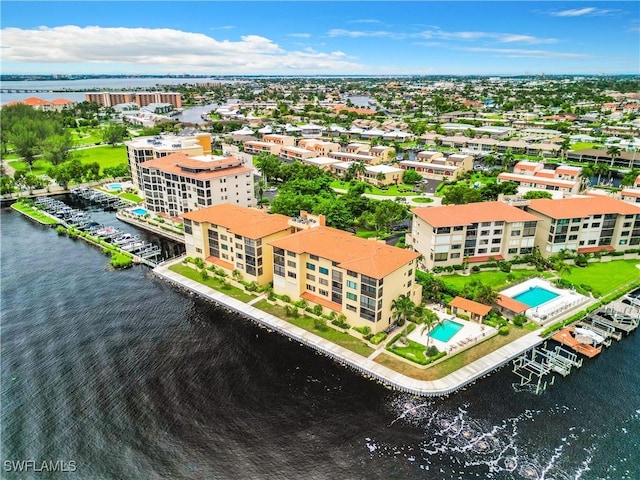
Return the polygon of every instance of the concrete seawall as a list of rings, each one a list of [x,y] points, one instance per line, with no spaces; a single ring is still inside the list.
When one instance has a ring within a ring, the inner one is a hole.
[[[368,378],[374,379],[392,389],[420,396],[443,396],[448,395],[472,383],[504,365],[544,340],[535,332],[528,334],[476,361],[440,379],[431,381],[417,380],[403,375],[347,349],[326,340],[270,314],[169,270],[170,265],[179,263],[182,259],[175,259],[157,266],[153,271],[157,276],[185,290],[210,300],[266,328],[286,336],[344,365],[348,366]]]

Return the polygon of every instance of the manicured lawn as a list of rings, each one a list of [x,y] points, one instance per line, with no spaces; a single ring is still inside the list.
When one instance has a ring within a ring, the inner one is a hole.
[[[52,218],[36,208],[25,204],[21,202],[15,202],[10,206],[14,209],[36,220],[41,223],[49,225],[55,225],[59,223],[58,221]]]
[[[75,146],[88,145],[94,145],[99,142],[102,142],[102,128],[82,127],[80,130],[76,129],[69,129]]]
[[[80,159],[82,163],[98,162],[102,170],[107,167],[111,167],[127,163],[126,147],[123,145],[112,147],[108,145],[78,150],[71,154]],[[40,158],[33,161],[32,172],[37,175],[45,174],[52,165],[48,160]],[[10,166],[17,170],[28,172],[29,168],[26,162],[18,160],[8,162]]]
[[[48,161],[40,158],[34,160],[31,171],[33,174],[38,175],[46,174],[47,170],[53,165]],[[29,172],[29,167],[26,161],[18,160],[14,160],[7,163],[17,171]]]
[[[468,276],[459,275],[457,274],[441,276],[440,278],[447,284],[459,289],[463,288],[465,284],[469,283],[474,280],[477,280],[484,284],[496,289],[508,286],[507,277],[509,273],[498,271],[488,271],[486,272],[472,273]],[[552,276],[547,272],[538,272],[534,270],[512,270],[511,274],[514,276],[514,281],[538,275],[545,277]]]
[[[224,294],[246,303],[257,297],[230,285],[224,287],[222,280],[213,276],[213,272],[208,272],[210,277],[203,281],[200,272],[190,267],[180,264],[169,267],[169,269],[183,276],[219,291]]]
[[[100,163],[101,171],[105,168],[127,163],[126,146],[122,145],[114,147],[108,145],[91,148],[76,151],[75,155],[84,163],[96,162]]]
[[[393,358],[393,356],[385,352],[377,356],[374,361],[402,374],[420,380],[434,380],[442,378],[451,373],[513,341],[529,333],[531,330],[524,328],[515,328],[511,325],[509,335],[503,336],[497,335],[469,349],[452,356],[429,368],[423,369],[410,365],[400,360]]]
[[[586,142],[578,142],[570,146],[570,150],[576,150],[587,149],[598,148],[603,147],[603,145],[598,143]]]
[[[416,193],[411,185],[399,184],[401,185],[390,185],[385,189],[381,189],[370,184],[370,188],[365,189],[365,194],[370,194],[393,197],[402,196],[408,196],[415,195]],[[347,191],[350,187],[349,182],[345,182],[338,180],[336,180],[331,183],[332,188]]]
[[[562,275],[563,278],[577,285],[585,284],[589,285],[596,291],[605,296],[620,287],[624,285],[640,278],[640,269],[636,267],[640,264],[640,258],[633,260],[614,260],[610,262],[602,263],[591,263],[585,268],[572,266],[570,272]]]
[[[412,202],[417,203],[432,203],[433,201],[433,199],[428,197],[415,197],[411,199]]]
[[[265,300],[261,300],[256,303],[253,306],[317,335],[336,344],[348,349],[365,357],[367,357],[375,351],[359,339],[328,326],[321,330],[316,328],[314,319],[306,316],[301,316],[297,318],[287,317],[285,314],[284,308],[278,305],[272,305]]]
[[[139,203],[143,202],[144,200],[143,198],[136,195],[132,193],[124,192],[117,195],[120,197],[124,199]]]
[[[400,346],[396,344],[388,347],[388,350],[398,355],[407,359],[415,362],[419,364],[426,364],[427,359],[424,354],[425,350],[425,346],[417,342],[408,339],[408,346]]]

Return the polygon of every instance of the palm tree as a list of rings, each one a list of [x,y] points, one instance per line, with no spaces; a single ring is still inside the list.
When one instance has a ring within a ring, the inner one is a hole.
[[[609,166],[603,163],[596,163],[594,166],[594,174],[598,175],[597,184],[598,186],[601,182],[601,178],[603,174],[604,175],[608,174],[610,170]]]
[[[613,167],[615,159],[620,156],[621,152],[621,148],[620,147],[615,145],[612,145],[607,148],[607,153],[611,158],[610,168],[611,167]]]
[[[235,268],[232,272],[232,276],[234,280],[239,281],[243,280],[242,279],[242,274],[240,270],[236,269]]]
[[[568,152],[570,145],[570,139],[568,138],[564,138],[560,145],[560,148],[561,156],[566,162]]]
[[[640,175],[640,169],[636,168],[632,168],[631,170],[624,175],[621,181],[621,186],[630,186],[634,184],[635,183],[635,179]]]
[[[583,166],[580,174],[581,180],[581,191],[591,185],[590,180],[595,174],[595,163],[590,163]]]
[[[511,148],[508,148],[502,157],[502,165],[507,169],[511,167],[515,164],[515,157],[513,153]]]
[[[421,335],[427,334],[440,323],[442,322],[436,313],[428,309],[425,309],[421,318],[422,326],[420,331]],[[427,335],[427,342],[425,347],[428,349],[431,337]]]
[[[398,320],[402,320],[402,325],[407,320],[411,318],[415,311],[415,306],[412,300],[406,295],[402,293],[397,299],[393,300],[391,305],[391,309],[394,313],[393,316]]]
[[[258,197],[258,202],[261,207],[262,207],[262,202],[265,189],[266,185],[264,180],[260,178],[255,184],[255,190]]]

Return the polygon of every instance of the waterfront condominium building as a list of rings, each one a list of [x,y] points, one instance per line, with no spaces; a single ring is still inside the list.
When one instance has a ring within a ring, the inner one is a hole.
[[[325,313],[335,312],[345,314],[347,323],[357,327],[368,326],[375,333],[385,329],[393,322],[392,302],[403,294],[408,295],[416,305],[421,301],[421,286],[414,281],[419,254],[412,251],[391,246],[372,240],[361,239],[350,233],[324,226],[322,219],[314,222],[303,217],[292,221],[292,225],[302,229],[291,235],[269,242],[273,249],[273,287],[275,293],[288,296],[295,301],[304,299],[311,305],[321,305]]]
[[[166,103],[170,104],[175,108],[182,108],[181,94],[176,92],[93,92],[85,94],[85,101],[92,103],[96,103],[103,107],[112,107],[116,105],[128,103],[136,103],[139,107],[143,107],[153,103]]]
[[[632,248],[636,249],[640,244],[640,206],[629,203],[606,196],[576,197],[556,200],[546,199],[533,199],[526,208],[528,212],[539,218],[536,243],[544,257],[566,249],[584,253],[596,252],[602,250],[611,251],[615,250],[622,251]]]
[[[173,153],[183,153],[187,155],[205,155],[211,153],[211,135],[204,133],[193,136],[165,135],[160,135],[149,137],[138,137],[126,142],[127,152],[127,158],[131,173],[132,181],[141,192],[143,187],[140,177],[140,164],[143,162],[163,157]]]
[[[273,251],[269,242],[291,234],[295,229],[289,224],[289,217],[278,214],[269,214],[264,211],[240,206],[228,203],[223,203],[183,214],[186,251],[187,256],[204,258],[206,262],[223,269],[230,276],[235,269],[241,273],[245,281],[255,281],[261,286],[273,281]]]
[[[470,262],[485,262],[493,258],[497,260],[512,260],[515,256],[531,253],[534,247],[538,218],[530,213],[501,202],[496,201],[434,207],[425,207],[412,209],[413,219],[411,235],[407,235],[407,244],[411,244],[416,251],[422,254],[425,268],[443,267]]]
[[[194,155],[190,156],[184,153],[175,153],[170,155],[140,163],[142,192],[147,206],[152,211],[165,213],[173,217],[204,207],[226,202],[246,207],[253,206],[255,202],[253,182],[253,169],[245,165],[243,161],[231,156]]]

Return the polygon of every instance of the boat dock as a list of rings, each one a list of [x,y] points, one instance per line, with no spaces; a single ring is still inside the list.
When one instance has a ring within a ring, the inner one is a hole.
[[[98,204],[106,210],[114,211],[131,206],[132,203],[117,196],[96,189],[85,187],[79,187],[77,188],[73,188],[70,192],[72,196],[94,203]]]
[[[87,233],[90,237],[83,237],[95,244],[92,240],[103,241],[109,243],[122,252],[132,254],[134,263],[141,263],[153,268],[162,260],[160,247],[152,243],[142,240],[139,236],[124,232],[115,227],[103,225],[93,221],[88,213],[68,206],[62,201],[48,197],[38,197],[35,201],[35,205],[40,209],[56,218],[62,226],[68,228],[72,227],[76,229]]]
[[[602,350],[602,345],[596,347],[590,344],[580,340],[586,340],[586,338],[582,339],[575,333],[575,327],[567,327],[554,334],[551,338],[554,340],[569,347],[575,351],[584,355],[590,358],[597,356]]]
[[[552,350],[547,347],[546,341],[544,345],[533,348],[514,360],[513,372],[520,378],[520,386],[530,385],[535,386],[535,393],[540,394],[545,391],[549,385],[553,385],[556,380],[552,373],[557,373],[565,377],[570,374],[572,368],[579,368],[583,365],[583,360],[578,358],[576,354],[557,346]],[[552,375],[550,381],[546,380],[547,375]]]

